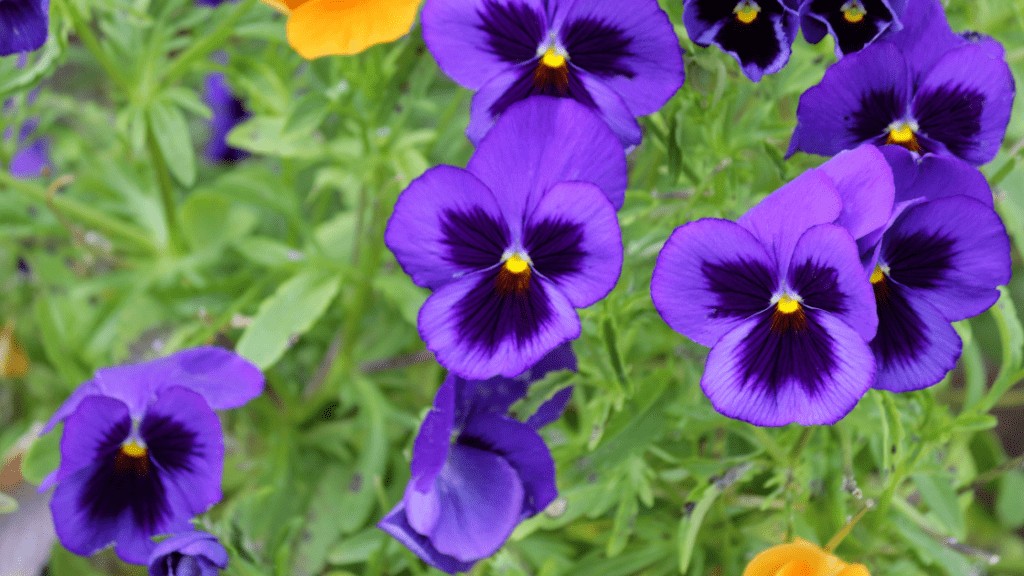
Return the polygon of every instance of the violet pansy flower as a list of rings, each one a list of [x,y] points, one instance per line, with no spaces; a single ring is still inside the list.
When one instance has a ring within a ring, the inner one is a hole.
[[[24,123],[19,132],[19,137],[17,143],[18,147],[10,161],[9,172],[13,177],[21,179],[34,178],[43,175],[51,164],[49,155],[50,143],[48,139],[41,137],[32,137],[38,124],[38,120],[30,119]],[[3,135],[5,140],[10,137],[10,131],[6,130]]]
[[[415,441],[411,468],[412,475],[402,500],[378,525],[431,565],[448,573],[468,571],[476,561],[492,555],[502,546],[519,522],[540,512],[557,496],[554,464],[547,447],[536,430],[560,417],[571,393],[571,388],[563,389],[539,408],[536,414],[524,423],[507,415],[508,407],[524,395],[529,383],[551,370],[575,369],[575,359],[567,344],[554,351],[527,375],[514,379],[497,378],[484,382],[467,381],[450,374],[440,389]]]
[[[681,49],[671,23],[656,0],[591,0],[583,3],[573,0],[427,0],[422,14],[424,40],[443,71],[464,87],[476,90],[467,135],[476,144],[487,132],[497,118],[516,102],[537,94],[571,98],[598,112],[626,146],[639,144],[642,134],[635,118],[658,111],[684,83],[684,72]]]
[[[229,558],[226,550],[213,535],[204,532],[192,531],[173,536],[157,544],[149,557],[148,566],[150,576],[216,576],[220,570],[227,567]]]
[[[736,222],[707,218],[681,226],[671,235],[658,258],[650,287],[656,309],[673,329],[711,349],[700,385],[718,412],[761,426],[778,426],[795,422],[805,425],[833,424],[848,413],[872,384],[876,366],[867,342],[875,336],[878,316],[855,239],[846,226],[863,235],[882,226],[892,213],[892,175],[879,151],[868,146],[833,160],[829,169],[812,169],[766,198]],[[842,202],[844,195],[851,198],[849,207]],[[858,180],[857,173],[875,175]]]
[[[41,47],[47,39],[49,23],[49,0],[17,0],[0,2],[0,57],[18,53],[34,51]]]
[[[500,375],[512,377],[526,370],[558,345],[579,337],[581,327],[576,309],[591,306],[614,288],[622,267],[622,243],[615,210],[622,205],[626,178],[624,150],[607,126],[586,107],[571,100],[538,96],[510,107],[480,145],[465,170],[450,166],[435,167],[413,182],[399,197],[385,233],[385,242],[415,283],[434,291],[419,312],[418,325],[421,336],[442,365],[464,378],[485,379]]]
[[[985,164],[995,157],[1005,135],[1015,94],[1014,82],[1009,68],[993,41],[972,42],[952,33],[947,26],[939,0],[922,0],[907,7],[903,31],[845,58],[829,68],[820,84],[811,88],[801,96],[797,114],[798,124],[792,138],[789,154],[801,151],[828,156],[863,143],[900,145],[912,151],[959,157],[974,165]]]
[[[222,162],[236,162],[249,156],[248,152],[231,147],[227,142],[227,135],[236,126],[249,118],[250,114],[245,107],[243,102],[233,94],[223,73],[210,73],[205,80],[205,87],[204,98],[212,111],[212,117],[210,121],[211,134],[205,150],[205,155],[208,160],[215,163]]]
[[[765,75],[778,72],[788,63],[799,26],[799,17],[795,0],[685,0],[683,20],[688,34],[695,43],[702,46],[716,46],[737,60],[746,76],[757,83]]]
[[[901,16],[909,0],[804,0],[800,7],[801,27],[808,42],[816,44],[827,35],[833,36],[835,43],[835,51],[838,57],[858,51],[879,38],[898,31],[902,28]]]
[[[79,387],[46,425],[44,432],[63,421],[60,467],[43,482],[41,491],[57,486],[50,504],[56,531],[64,547],[78,554],[87,556],[113,543],[120,558],[139,565],[148,561],[153,536],[190,530],[189,520],[219,501],[223,454],[222,430],[213,408],[238,407],[262,392],[263,378],[256,366],[225,350],[203,347],[184,351],[153,361],[98,370],[93,379]]]

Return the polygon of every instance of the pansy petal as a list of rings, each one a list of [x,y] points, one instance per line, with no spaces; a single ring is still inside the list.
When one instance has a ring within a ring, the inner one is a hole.
[[[874,285],[879,319],[878,333],[870,345],[875,356],[878,369],[874,388],[896,392],[904,392],[923,389],[938,383],[954,368],[961,353],[961,340],[949,321],[923,297],[916,296],[912,291],[887,278]]]
[[[993,203],[992,192],[984,175],[965,161],[958,158],[933,154],[926,154],[919,157],[902,146],[885,146],[880,149],[892,169],[896,188],[896,201],[900,202],[933,200],[950,196],[961,195],[975,199],[991,207]]]
[[[975,165],[985,164],[995,157],[1005,136],[1015,95],[1015,85],[1009,66],[1004,60],[993,58],[985,48],[975,45],[967,45],[945,54],[926,75],[914,99],[913,112],[922,133],[932,140],[938,141],[951,153]]]
[[[788,565],[798,564],[804,567],[804,574],[819,574],[826,568],[828,561],[828,554],[819,547],[809,542],[798,538],[793,542],[772,547],[759,553],[752,559],[743,572],[743,576],[779,576],[779,571]]]
[[[525,292],[504,293],[498,289],[498,272],[487,271],[462,278],[445,286],[430,296],[421,309],[418,322],[420,334],[441,365],[466,379],[486,379],[499,375],[514,377],[532,366],[558,345],[577,338],[580,333],[579,319],[573,307],[559,289],[538,275],[533,275]]]
[[[94,465],[96,461],[111,456],[119,449],[122,442],[127,439],[132,427],[132,422],[126,406],[117,399],[96,396],[90,396],[82,401],[68,418],[60,441],[61,463],[54,480],[59,482],[87,467]]]
[[[800,297],[804,306],[826,311],[856,330],[866,342],[875,335],[878,322],[873,295],[862,266],[855,241],[844,228],[829,224],[813,227],[802,236],[794,251],[786,282]]]
[[[393,537],[428,564],[442,571],[452,574],[459,572],[468,572],[476,561],[463,562],[449,555],[443,554],[436,549],[429,538],[413,529],[406,517],[404,505],[401,502],[378,523],[379,528]]]
[[[534,270],[552,282],[568,299],[574,307],[585,308],[604,298],[614,287],[621,273],[623,252],[621,235],[615,209],[598,187],[586,182],[565,182],[554,185],[528,217],[524,230],[523,246],[532,261]]]
[[[658,257],[651,283],[651,293],[655,308],[672,329],[705,346],[712,346],[722,337],[753,315],[768,308],[773,294],[778,287],[779,279],[777,266],[760,241],[744,228],[730,221],[711,219],[702,219],[677,228],[669,238]]]
[[[482,141],[467,168],[493,191],[510,221],[521,221],[523,216],[530,213],[543,195],[557,182],[574,181],[592,182],[601,189],[617,209],[623,204],[627,179],[627,167],[625,153],[617,137],[599,116],[585,106],[569,99],[537,96],[511,106]]]
[[[497,377],[486,380],[466,380],[454,375],[449,375],[448,379],[454,381],[456,392],[456,422],[464,422],[467,415],[472,412],[477,413],[506,414],[513,404],[526,396],[529,386],[534,382],[544,378],[549,372],[565,370],[577,371],[577,360],[570,343],[566,342],[553,350],[532,367],[513,378]]]
[[[93,379],[80,384],[58,409],[54,413],[41,430],[40,435],[46,434],[53,430],[56,425],[63,421],[76,410],[82,401],[89,396],[98,395],[103,395],[102,391]]]
[[[965,40],[952,31],[946,17],[944,9],[940,0],[914,0],[907,3],[901,17],[903,27],[899,33],[886,37],[885,42],[894,46],[906,56],[911,70],[911,78],[917,84],[947,52],[964,44]]]
[[[586,93],[592,101],[596,111],[618,137],[623,147],[628,148],[639,145],[642,140],[642,131],[633,112],[631,112],[622,96],[606,84],[605,80],[586,72],[579,72],[578,77]]]
[[[910,102],[910,75],[903,55],[892,44],[875,44],[844,58],[830,67],[819,84],[808,89],[800,98],[797,113],[797,123],[787,156],[799,151],[828,156],[856,147],[862,143],[885,144],[889,125],[907,115]]]
[[[87,493],[87,488],[98,464],[90,468],[81,470],[58,483],[50,502],[50,507],[57,535],[62,545],[71,552],[83,556],[89,556],[113,543],[117,538],[119,523],[118,517],[98,517],[92,514],[89,508],[81,506],[80,502]]]
[[[889,0],[863,0],[861,6],[865,11],[857,18],[852,20],[843,8],[847,5],[846,0],[806,0],[801,7],[801,24],[808,42],[817,43],[826,32],[831,33],[835,40],[835,50],[838,57],[858,51],[885,34],[901,27],[897,7],[891,6]]]
[[[539,513],[558,496],[555,481],[555,466],[546,444],[534,429],[528,425],[504,416],[496,415],[482,415],[469,421],[463,431],[459,441],[501,456],[515,471],[522,483],[524,495],[521,517],[524,519]]]
[[[231,351],[208,345],[184,350],[170,355],[160,360],[162,367],[159,372],[160,377],[164,384],[158,387],[157,391],[174,386],[186,388],[200,394],[213,410],[224,410],[240,407],[261,394],[264,386],[264,378],[259,368],[243,357]]]
[[[875,371],[874,358],[868,346],[856,331],[834,316],[825,312],[807,311],[805,328],[799,331],[775,331],[770,313],[763,313],[745,321],[719,341],[709,354],[701,386],[715,408],[722,414],[760,426],[781,426],[795,422],[805,426],[833,424],[845,416],[872,385]]]
[[[536,411],[527,419],[526,424],[534,429],[539,429],[552,423],[560,418],[572,396],[573,390],[573,386],[568,386],[558,391],[550,398],[540,405]]]
[[[889,220],[894,205],[895,190],[892,172],[885,158],[878,148],[872,145],[862,145],[856,149],[842,152],[819,167],[823,171],[833,180],[842,202],[842,212],[836,223],[846,228],[855,239],[859,239],[884,226]]]
[[[498,73],[537,57],[538,48],[547,36],[549,25],[544,0],[427,0],[423,10],[423,39],[443,71],[464,87],[474,90],[479,89]]]
[[[444,382],[436,394],[433,406],[421,426],[414,443],[411,467],[412,479],[409,485],[421,492],[429,491],[434,479],[443,467],[448,455],[452,433],[456,428],[455,415],[456,377],[450,375]]]
[[[969,198],[954,196],[920,204],[905,211],[885,236],[882,243],[881,263],[889,268],[889,275],[897,282],[913,290],[943,313],[948,320],[957,321],[979,314],[998,301],[999,293],[995,287],[1009,283],[1011,271],[1009,238],[997,213],[980,202]]]
[[[394,41],[406,35],[414,24],[421,0],[392,0],[386,3],[375,0],[309,0],[291,10],[287,24],[287,36],[290,44],[303,58],[312,59],[330,55],[350,55],[359,53],[374,45]]]
[[[49,0],[20,0],[13,2],[0,2],[0,28],[3,32],[0,36],[0,57],[18,53],[34,51],[41,47],[47,39],[48,29]]]
[[[10,162],[10,176],[21,179],[40,177],[50,165],[49,148],[49,141],[44,138],[37,138],[27,145],[23,145],[15,153]]]
[[[523,485],[516,471],[502,456],[484,450],[456,444],[453,448],[448,463],[437,480],[435,488],[441,503],[441,515],[429,538],[438,551],[462,561],[473,561],[490,556],[502,546],[520,520],[525,493]]]
[[[468,273],[491,267],[499,263],[512,241],[511,231],[491,191],[472,174],[462,169],[449,166],[437,166],[412,182],[399,198],[385,232],[385,243],[394,254],[405,272],[420,286],[436,289]]]

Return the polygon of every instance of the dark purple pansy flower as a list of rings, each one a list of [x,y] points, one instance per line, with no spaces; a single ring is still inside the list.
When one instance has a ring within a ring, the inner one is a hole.
[[[231,147],[227,142],[227,135],[237,125],[249,118],[250,114],[246,109],[243,102],[232,93],[224,75],[220,73],[210,73],[205,80],[205,99],[212,111],[212,117],[210,123],[211,134],[205,150],[205,157],[212,162],[236,162],[249,156],[248,152]]]
[[[764,75],[778,72],[787,64],[799,26],[799,17],[795,0],[685,0],[683,19],[688,34],[695,43],[702,46],[715,45],[738,61],[745,75],[757,83]]]
[[[468,136],[475,144],[485,135],[495,120],[514,103],[536,94],[572,98],[597,111],[627,147],[639,144],[642,135],[635,118],[655,112],[681,87],[685,78],[681,50],[670,21],[655,0],[591,0],[583,3],[573,0],[427,0],[422,14],[424,39],[442,69],[458,83],[478,92],[473,100]]]
[[[622,243],[615,210],[622,205],[627,178],[624,150],[607,126],[587,108],[571,100],[539,96],[512,106],[478,147],[466,170],[449,166],[434,167],[412,183],[399,198],[385,234],[385,242],[415,283],[434,291],[420,311],[418,321],[421,336],[442,365],[464,378],[485,379],[498,375],[517,376],[557,346],[580,336],[580,323],[576,310],[594,304],[614,288],[622,267]]]
[[[650,286],[655,307],[673,329],[711,349],[700,385],[718,412],[761,426],[778,426],[796,422],[805,425],[831,424],[844,417],[871,386],[876,368],[867,342],[874,338],[878,317],[854,237],[882,227],[892,212],[892,177],[881,153],[869,146],[832,160],[826,169],[812,169],[769,196],[736,222],[705,218],[675,229],[659,256]],[[852,198],[848,207],[841,198]]]
[[[6,0],[0,2],[0,56],[5,56],[17,53],[28,52],[36,50],[44,44],[48,36],[49,18],[49,0]]]
[[[818,43],[827,35],[832,35],[835,41],[835,50],[838,57],[858,51],[879,38],[900,30],[902,26],[900,18],[909,0],[804,0],[800,7],[801,25],[805,37],[809,43]]]
[[[862,251],[875,255],[870,280],[875,296],[879,322],[878,333],[870,345],[878,367],[875,388],[898,392],[917,390],[936,384],[954,367],[961,352],[961,341],[950,323],[980,314],[997,301],[999,293],[996,287],[1007,283],[1011,277],[1010,244],[1004,227],[993,207],[991,192],[983,175],[971,166],[957,159],[930,155],[917,159],[906,149],[890,146],[883,149],[895,176],[897,202],[892,219],[880,232],[862,243]]]
[[[900,145],[912,151],[959,157],[974,165],[986,164],[997,154],[1006,131],[1015,94],[1015,86],[1009,67],[991,41],[972,42],[950,31],[938,0],[922,0],[907,7],[903,31],[845,58],[828,69],[821,83],[802,94],[797,112],[798,124],[791,142],[789,154],[801,151],[828,156],[863,143]]]
[[[216,576],[220,570],[227,567],[229,558],[226,550],[213,535],[197,531],[193,531],[173,536],[159,543],[150,555],[148,564],[150,576]]]
[[[535,415],[523,423],[507,414],[509,407],[525,395],[528,384],[552,370],[575,369],[575,358],[567,344],[554,351],[529,373],[515,379],[497,378],[484,382],[467,381],[451,374],[438,391],[433,408],[426,418],[415,441],[411,469],[412,475],[402,500],[378,525],[431,565],[448,573],[468,571],[476,561],[492,555],[502,546],[518,523],[542,511],[557,495],[554,464],[547,447],[536,430],[560,417],[571,394],[571,388],[563,389],[540,407]]]
[[[119,556],[128,563],[146,564],[152,549],[151,536],[190,530],[189,520],[219,501],[224,446],[219,420],[211,408],[237,407],[260,393],[264,380],[258,369],[235,354],[216,348],[196,348],[150,362],[102,369],[70,397],[43,430],[48,430],[63,420],[60,467],[42,483],[41,491],[57,486],[50,504],[56,531],[64,547],[78,554],[87,556],[113,543]]]

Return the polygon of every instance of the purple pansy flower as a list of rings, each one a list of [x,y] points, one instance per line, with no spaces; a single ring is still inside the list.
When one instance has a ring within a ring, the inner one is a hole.
[[[800,7],[801,27],[808,42],[816,44],[827,35],[832,35],[835,41],[835,52],[838,57],[858,51],[881,37],[898,31],[903,27],[900,18],[909,0],[804,0]]]
[[[936,384],[954,367],[961,352],[961,340],[950,323],[980,314],[996,302],[999,296],[997,286],[1009,283],[1011,271],[1009,238],[999,217],[993,208],[991,192],[983,174],[960,160],[932,155],[917,159],[905,149],[890,146],[883,149],[895,176],[897,204],[891,221],[861,247],[868,254],[876,254],[870,280],[875,296],[879,322],[878,333],[870,345],[878,366],[875,388],[898,392],[917,390]]]
[[[938,0],[922,0],[907,7],[903,31],[844,58],[829,69],[821,82],[803,94],[797,112],[798,124],[791,142],[789,155],[799,151],[828,155],[865,143],[901,145],[915,152],[957,156],[976,166],[987,163],[997,154],[1006,131],[1015,94],[1015,86],[1009,67],[992,41],[972,42],[950,31]]]
[[[14,1],[0,1],[0,56],[5,56],[17,53],[28,52],[36,50],[44,44],[48,36],[49,18],[49,0],[16,0]]]
[[[213,535],[203,532],[193,531],[173,536],[157,544],[150,556],[148,564],[150,576],[216,576],[220,570],[227,567],[229,558],[226,550]]]
[[[212,162],[236,162],[249,156],[248,152],[231,147],[227,142],[227,135],[236,126],[249,118],[250,114],[246,109],[243,102],[232,93],[223,73],[210,73],[205,80],[205,99],[212,111],[212,117],[210,121],[211,134],[205,150],[205,157]]]
[[[529,373],[515,379],[496,378],[485,382],[467,381],[450,374],[440,389],[415,441],[411,468],[412,475],[402,500],[378,525],[431,565],[448,573],[468,571],[476,561],[492,555],[502,546],[518,523],[542,511],[557,495],[554,464],[547,447],[536,430],[559,418],[571,394],[571,387],[562,390],[541,406],[535,415],[523,423],[507,415],[509,407],[525,395],[528,384],[552,370],[576,369],[575,358],[567,344],[554,351]]]
[[[576,310],[598,302],[615,286],[622,267],[622,243],[615,210],[622,205],[627,178],[624,150],[607,126],[587,108],[571,100],[538,96],[510,107],[480,145],[465,170],[450,166],[435,167],[413,182],[400,196],[385,233],[385,242],[415,283],[434,291],[420,310],[418,324],[421,336],[442,365],[464,378],[484,379],[499,375],[516,376],[557,346],[580,336],[580,323]]]
[[[467,135],[475,144],[488,132],[495,119],[515,103],[536,94],[572,98],[597,111],[627,147],[640,143],[642,131],[634,118],[658,111],[684,83],[682,52],[669,19],[655,0],[592,0],[585,2],[570,0],[427,0],[422,14],[424,39],[442,69],[459,84],[476,91]]]
[[[77,554],[89,555],[113,543],[120,557],[129,563],[145,564],[152,548],[151,536],[189,530],[189,520],[219,501],[224,444],[219,421],[212,408],[238,407],[262,392],[263,377],[256,367],[235,354],[216,348],[204,347],[184,351],[153,361],[98,370],[93,379],[80,386],[50,420],[44,432],[63,421],[60,467],[42,483],[41,491],[56,486],[51,505],[56,531],[63,545]]]
[[[806,425],[831,424],[844,417],[871,386],[876,366],[867,343],[876,335],[877,319],[873,298],[854,238],[883,226],[892,211],[893,179],[882,155],[874,147],[865,147],[832,160],[824,169],[812,169],[764,199],[737,222],[706,218],[675,229],[659,256],[650,286],[655,307],[673,329],[711,349],[700,385],[718,412],[761,426],[778,426],[796,422]]]
[[[788,63],[799,26],[799,17],[795,0],[685,0],[683,19],[689,37],[697,44],[703,46],[715,45],[738,61],[745,75],[755,83],[765,75],[779,72]]]
[[[20,179],[35,178],[44,174],[50,165],[49,151],[50,144],[48,139],[40,137],[32,137],[38,124],[38,120],[30,119],[24,123],[19,132],[18,147],[10,162],[9,171],[12,176]],[[11,138],[10,130],[6,130],[3,135],[5,140]]]

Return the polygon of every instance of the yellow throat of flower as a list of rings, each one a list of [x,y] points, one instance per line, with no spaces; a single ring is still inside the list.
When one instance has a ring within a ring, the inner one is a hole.
[[[529,262],[517,254],[515,254],[505,261],[504,265],[504,269],[513,274],[521,274],[529,270]]]
[[[543,55],[541,59],[541,63],[548,68],[556,69],[564,67],[566,64],[566,57],[558,52],[554,47],[549,47]]]
[[[147,448],[133,440],[127,443],[126,443],[121,446],[121,453],[126,456],[132,458],[143,458],[147,456],[148,452]]]
[[[922,149],[915,133],[916,125],[908,122],[901,122],[890,125],[886,143],[892,145],[899,145],[914,152],[921,152]]]
[[[884,272],[880,266],[876,266],[870,277],[871,284],[877,284],[884,281],[885,277]]]
[[[776,304],[776,308],[779,313],[786,314],[792,314],[801,310],[801,305],[799,301],[787,295],[785,295],[780,298]]]
[[[756,20],[761,10],[760,6],[755,2],[748,0],[744,0],[735,7],[734,13],[738,21],[743,24],[751,24]]]
[[[867,13],[866,9],[859,0],[854,0],[845,3],[841,8],[844,20],[849,23],[856,24],[863,21]]]

